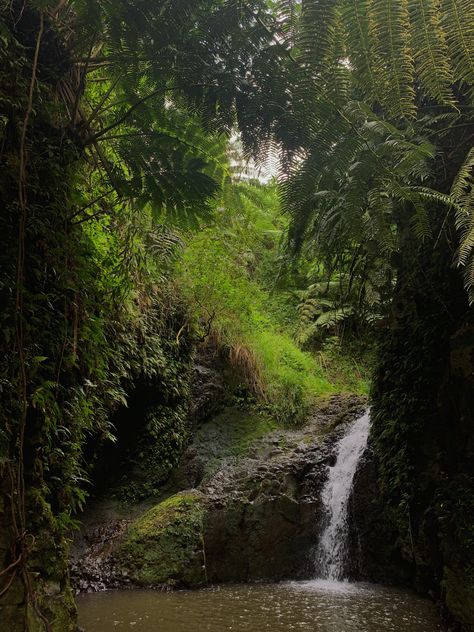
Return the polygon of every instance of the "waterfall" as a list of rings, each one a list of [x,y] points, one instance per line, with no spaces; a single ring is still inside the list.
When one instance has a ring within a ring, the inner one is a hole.
[[[323,488],[321,497],[325,513],[325,519],[316,554],[316,560],[318,576],[325,580],[339,581],[344,579],[345,562],[348,548],[349,529],[348,518],[348,505],[353,481],[358,465],[366,447],[369,433],[370,421],[368,412],[351,424],[346,432],[337,444],[335,465],[329,468],[328,478]]]

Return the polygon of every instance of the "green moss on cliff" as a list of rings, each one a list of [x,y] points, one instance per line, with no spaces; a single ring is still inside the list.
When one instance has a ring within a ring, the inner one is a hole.
[[[394,309],[397,320],[383,338],[373,396],[373,427],[372,436],[377,454],[387,533],[396,530],[395,542],[400,556],[411,572],[411,580],[419,589],[433,593],[444,599],[450,617],[466,630],[474,629],[473,593],[474,543],[472,516],[474,505],[473,356],[467,349],[472,347],[472,329],[466,326],[472,318],[460,280],[453,274],[450,278],[445,272],[451,257],[451,252],[412,252],[407,248],[404,253],[406,275],[399,287]],[[425,264],[424,275],[408,276],[408,271],[414,264],[414,256],[422,256]],[[462,333],[462,345],[457,341]]]
[[[444,577],[442,585],[446,605],[450,614],[468,630],[474,630],[474,576],[467,573],[461,565],[451,566],[444,567]]]

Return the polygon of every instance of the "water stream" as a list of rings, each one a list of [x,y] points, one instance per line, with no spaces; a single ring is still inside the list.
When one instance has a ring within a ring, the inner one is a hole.
[[[340,581],[345,578],[346,558],[348,551],[349,523],[348,518],[348,505],[354,477],[361,458],[367,445],[370,425],[369,413],[368,412],[353,423],[339,441],[336,448],[336,460],[333,466],[329,468],[328,478],[324,486],[321,497],[325,512],[325,520],[316,553],[316,567],[318,576],[327,580]]]
[[[336,461],[329,471],[322,495],[326,518],[317,548],[316,561],[319,578],[310,581],[212,587],[196,591],[159,592],[148,590],[115,591],[80,596],[78,600],[79,624],[88,632],[107,632],[126,630],[137,632],[259,632],[267,630],[273,632],[287,632],[295,630],[302,632],[434,632],[443,630],[433,604],[408,592],[367,584],[343,582],[349,532],[348,519],[348,505],[354,476],[367,443],[370,422],[367,414],[354,421],[336,446]]]

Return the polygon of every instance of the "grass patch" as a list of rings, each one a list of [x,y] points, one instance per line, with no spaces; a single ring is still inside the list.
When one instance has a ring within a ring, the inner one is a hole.
[[[337,392],[365,393],[368,386],[350,360],[339,355],[332,349],[321,354],[301,350],[293,337],[292,318],[297,319],[296,309],[288,299],[288,288],[278,288],[274,283],[281,255],[279,244],[286,223],[279,213],[276,190],[271,187],[253,187],[251,196],[241,196],[239,209],[220,209],[215,223],[189,239],[180,266],[178,280],[184,294],[192,305],[197,328],[201,325],[204,334],[210,329],[219,347],[225,351],[236,373],[262,408],[283,424],[294,425],[301,423],[317,400]]]

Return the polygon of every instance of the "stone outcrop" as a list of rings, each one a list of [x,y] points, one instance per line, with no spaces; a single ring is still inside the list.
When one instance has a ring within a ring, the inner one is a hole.
[[[167,490],[167,497],[152,506],[131,509],[115,506],[113,511],[86,517],[82,541],[76,544],[72,565],[72,574],[78,590],[90,590],[127,585],[165,587],[202,585],[208,582],[267,580],[310,577],[313,571],[311,554],[319,530],[320,492],[332,454],[332,446],[342,430],[341,424],[361,413],[366,403],[361,398],[338,396],[324,403],[303,428],[293,430],[277,429],[270,420],[236,409],[228,409],[199,428]]]

